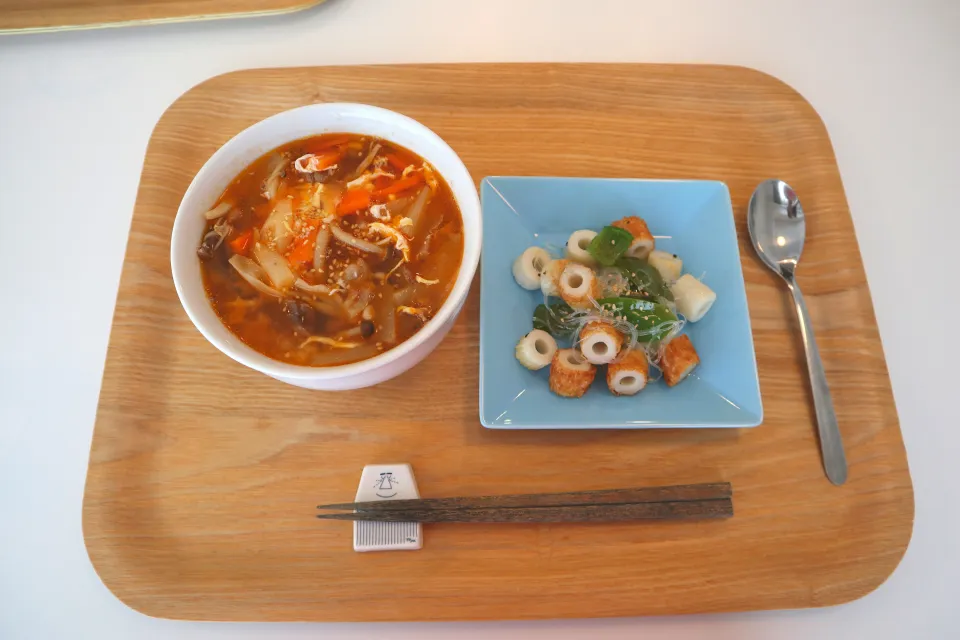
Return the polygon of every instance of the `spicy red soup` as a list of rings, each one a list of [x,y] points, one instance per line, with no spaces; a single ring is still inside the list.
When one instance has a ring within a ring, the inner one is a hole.
[[[354,134],[329,134],[295,141],[273,150],[248,166],[227,188],[206,216],[208,221],[197,250],[207,295],[224,325],[253,349],[271,358],[296,365],[333,366],[368,359],[409,339],[440,309],[454,285],[464,251],[462,218],[448,184],[421,157],[388,141]]]

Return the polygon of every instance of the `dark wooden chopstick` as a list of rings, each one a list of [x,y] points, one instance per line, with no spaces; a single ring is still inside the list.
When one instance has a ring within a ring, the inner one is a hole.
[[[394,500],[319,505],[317,509],[330,510],[348,510],[362,512],[406,511],[411,510],[421,511],[437,509],[449,510],[468,509],[554,507],[588,505],[604,505],[715,500],[732,497],[732,489],[729,482],[683,485],[540,494],[519,494],[492,496]]]
[[[727,518],[733,515],[732,501],[729,497],[721,499],[613,504],[495,508],[445,508],[368,511],[345,513],[321,514],[316,518],[328,520],[434,523],[438,522],[489,523],[596,522],[614,522],[644,520],[669,520]]]

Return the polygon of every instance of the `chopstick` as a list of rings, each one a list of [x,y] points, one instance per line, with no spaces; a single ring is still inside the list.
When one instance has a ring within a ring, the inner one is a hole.
[[[664,487],[643,487],[624,489],[603,489],[596,491],[574,491],[562,493],[530,493],[495,496],[480,496],[468,498],[424,498],[412,500],[378,500],[371,502],[347,502],[339,504],[320,504],[317,509],[333,510],[378,511],[402,511],[408,509],[472,509],[531,507],[560,507],[590,504],[627,504],[643,502],[687,502],[693,500],[714,500],[730,497],[734,494],[729,482],[714,482],[710,483],[676,485]]]
[[[425,499],[389,500],[319,505],[318,510],[388,511],[442,509],[510,508],[640,503],[663,502],[679,502],[728,498],[732,496],[732,488],[729,482],[655,487],[632,488],[539,494],[513,494],[494,496],[439,498]]]
[[[482,523],[603,522],[616,522],[642,520],[674,520],[725,518],[733,516],[733,507],[731,498],[693,501],[539,507],[430,509],[412,509],[392,511],[364,511],[348,513],[321,514],[315,517],[325,520],[437,523],[442,522]]]
[[[319,505],[318,509],[351,511],[347,513],[320,514],[317,518],[327,520],[405,522],[610,522],[634,520],[671,520],[701,518],[724,518],[733,516],[732,489],[729,483],[707,483],[703,484],[543,494],[530,494],[381,501]]]

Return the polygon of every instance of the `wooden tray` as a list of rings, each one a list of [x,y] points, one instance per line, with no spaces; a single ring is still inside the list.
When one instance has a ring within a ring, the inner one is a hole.
[[[325,0],[0,0],[0,33],[37,32],[127,26],[168,22],[193,21],[231,17],[272,15],[296,11],[320,4]]]
[[[215,78],[187,92],[163,115],[149,143],[124,265],[95,428],[84,505],[84,535],[90,557],[104,582],[122,601],[151,616],[214,620],[441,620],[622,616],[821,606],[848,602],[873,590],[895,569],[910,539],[913,515],[912,488],[888,376],[849,211],[827,131],[812,107],[792,89],[768,75],[741,68],[705,66],[524,64],[277,69],[239,72]],[[360,101],[398,110],[433,128],[461,155],[476,180],[495,174],[715,179],[729,183],[736,213],[767,420],[757,429],[569,432],[485,431],[478,422],[478,297],[476,285],[456,326],[432,356],[401,379],[357,392],[320,393],[284,385],[232,362],[203,340],[180,308],[169,273],[169,235],[177,206],[192,176],[218,147],[244,127],[279,111],[318,101]],[[313,520],[315,504],[352,499],[364,463],[411,462],[424,497],[573,490],[725,480],[734,484],[736,516],[724,522],[596,525],[427,525],[421,552],[358,554],[351,550],[351,525]],[[771,175],[787,179],[803,197],[809,235],[799,276],[810,307],[850,462],[850,482],[837,489],[823,477],[799,338],[784,286],[752,255],[743,216],[753,186]]]

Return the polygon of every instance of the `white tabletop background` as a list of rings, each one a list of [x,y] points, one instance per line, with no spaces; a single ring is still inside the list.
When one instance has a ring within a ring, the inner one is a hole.
[[[325,7],[281,17],[0,38],[0,578],[0,638],[179,638],[478,638],[482,637],[571,638],[943,638],[960,633],[956,580],[960,570],[960,463],[960,416],[954,363],[959,359],[957,261],[948,257],[960,234],[960,1],[812,0],[698,1],[331,0]],[[213,75],[253,67],[437,61],[610,61],[721,63],[753,67],[775,75],[799,90],[820,113],[832,137],[866,267],[908,453],[916,498],[914,537],[900,566],[884,585],[860,601],[828,609],[664,618],[447,624],[288,624],[196,623],[150,619],[119,602],[102,584],[88,560],[81,532],[81,504],[95,412],[122,260],[146,143],[159,116],[182,92]]]

